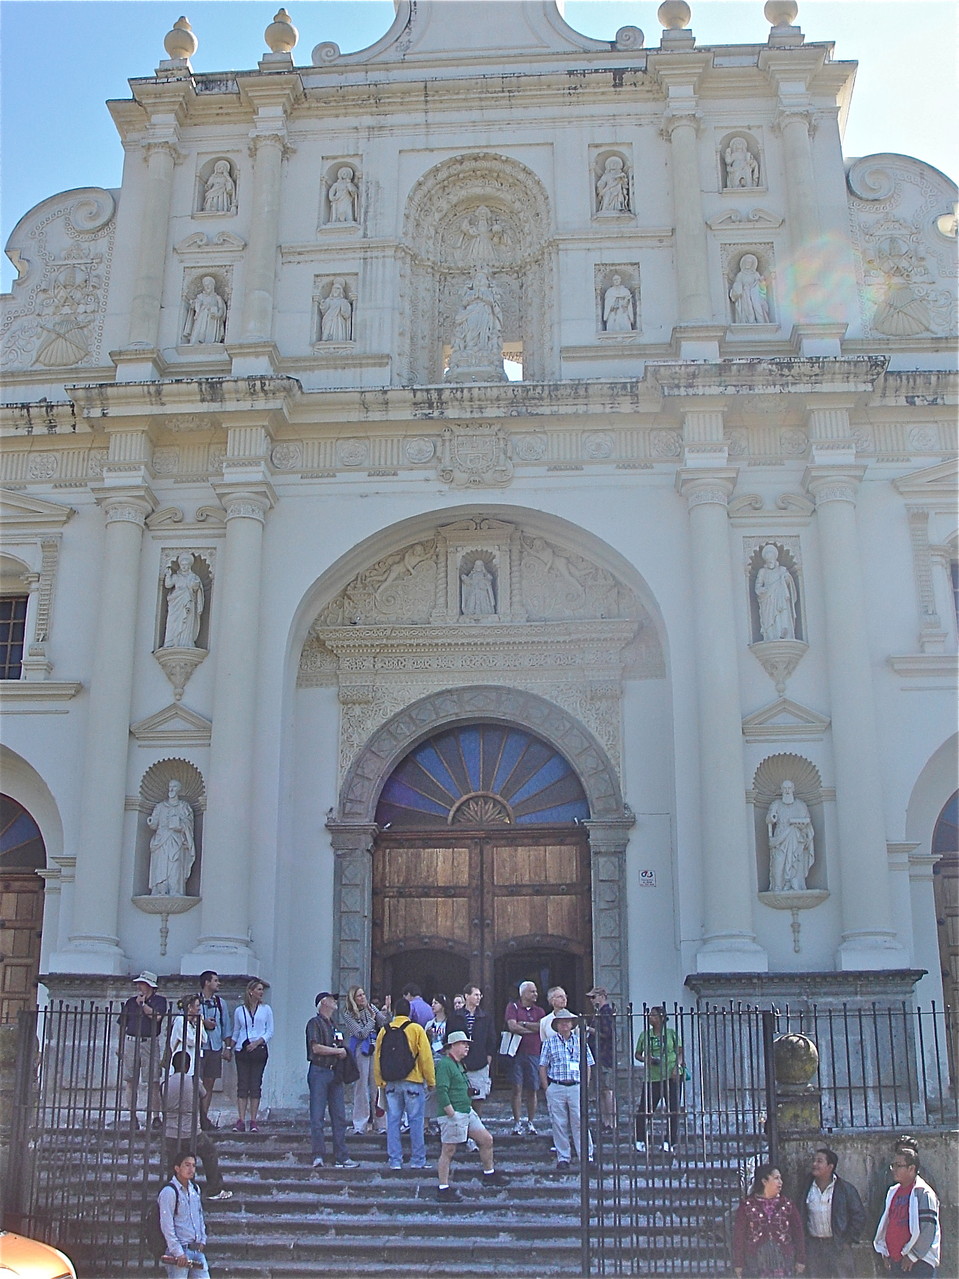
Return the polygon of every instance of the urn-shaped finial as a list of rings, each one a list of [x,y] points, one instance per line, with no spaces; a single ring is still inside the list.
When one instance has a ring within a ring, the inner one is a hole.
[[[196,51],[198,47],[198,41],[186,16],[181,16],[164,38],[164,47],[170,59],[189,59]]]
[[[298,30],[291,24],[290,16],[285,8],[281,8],[276,14],[273,21],[266,29],[264,33],[264,39],[271,52],[290,54],[298,42]]]
[[[798,13],[798,5],[795,0],[767,0],[764,9],[764,15],[772,26],[786,26],[794,24]]]
[[[688,26],[691,19],[691,10],[685,0],[664,0],[657,12],[658,19],[663,27],[668,30],[681,30]]]

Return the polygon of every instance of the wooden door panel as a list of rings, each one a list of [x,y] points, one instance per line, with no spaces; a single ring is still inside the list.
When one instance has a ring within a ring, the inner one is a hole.
[[[468,935],[469,915],[466,898],[405,897],[384,899],[383,907],[382,944],[387,946],[402,940],[415,937],[447,938],[465,942]]]
[[[3,922],[0,937],[0,1022],[15,1021],[19,1010],[35,1008],[43,908],[43,883],[34,873],[5,878],[0,885],[0,918]]]
[[[379,871],[378,882],[384,893],[392,888],[417,887],[442,887],[467,886],[469,881],[469,847],[424,847],[397,845],[378,850]]]

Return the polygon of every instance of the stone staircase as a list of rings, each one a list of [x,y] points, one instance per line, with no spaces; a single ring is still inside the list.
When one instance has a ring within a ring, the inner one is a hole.
[[[348,1138],[350,1154],[361,1165],[353,1170],[312,1169],[306,1116],[272,1115],[256,1134],[237,1134],[226,1128],[215,1134],[226,1184],[235,1194],[231,1201],[206,1205],[210,1264],[218,1279],[292,1279],[296,1276],[371,1274],[432,1276],[581,1275],[581,1185],[578,1164],[567,1174],[557,1174],[549,1136],[514,1138],[506,1102],[494,1100],[486,1109],[483,1118],[495,1138],[496,1165],[510,1176],[508,1187],[485,1189],[477,1155],[463,1152],[454,1163],[452,1182],[464,1197],[462,1203],[440,1204],[435,1200],[437,1140],[427,1141],[428,1170],[391,1171],[386,1167],[385,1138],[375,1135]],[[613,1148],[604,1150],[604,1219],[617,1216],[607,1235],[607,1256],[623,1248],[644,1256],[651,1266],[632,1273],[725,1274],[725,1251],[721,1225],[724,1212],[737,1198],[739,1150],[724,1142],[672,1158],[635,1156],[625,1122]],[[628,1177],[633,1206],[627,1224],[612,1205],[618,1175]],[[654,1255],[670,1259],[668,1268],[654,1268]],[[594,1174],[590,1200],[595,1206],[598,1187]],[[548,1133],[548,1123],[540,1116],[539,1129]]]

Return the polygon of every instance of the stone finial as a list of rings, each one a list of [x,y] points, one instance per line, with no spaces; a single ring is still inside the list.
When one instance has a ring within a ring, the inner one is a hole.
[[[170,59],[189,59],[196,51],[198,47],[198,41],[186,16],[181,16],[164,38],[164,47]]]
[[[681,30],[688,26],[691,19],[691,10],[685,0],[663,0],[659,7],[657,14],[660,23],[666,30]]]
[[[772,26],[788,26],[794,24],[795,20],[798,15],[798,5],[795,0],[767,0],[764,9],[764,15]]]
[[[272,53],[291,54],[298,41],[298,32],[291,22],[290,16],[284,7],[276,12],[273,22],[266,28],[264,35],[265,42]]]

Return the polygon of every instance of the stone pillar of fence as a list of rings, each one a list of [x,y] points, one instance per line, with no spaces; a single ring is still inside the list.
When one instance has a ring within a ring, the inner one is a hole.
[[[18,1028],[15,1024],[2,1024],[0,1028],[0,1187],[10,1187],[11,1180],[8,1174],[14,1107],[14,1097]],[[4,1193],[0,1201],[0,1209],[6,1210],[8,1197]],[[5,1218],[0,1224],[6,1226]]]
[[[813,1080],[819,1069],[819,1054],[815,1043],[809,1036],[797,1033],[788,1033],[775,1040],[773,1053],[776,1090],[776,1110],[779,1138],[797,1138],[803,1135],[818,1139],[821,1129],[821,1089]]]

